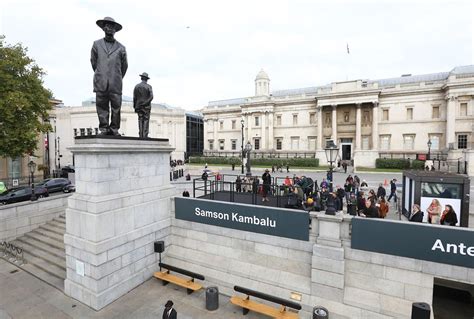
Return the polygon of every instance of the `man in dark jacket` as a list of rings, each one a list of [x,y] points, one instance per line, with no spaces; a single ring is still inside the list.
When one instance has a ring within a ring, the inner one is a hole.
[[[114,38],[114,34],[122,29],[122,26],[113,19],[109,17],[96,21],[96,23],[105,33],[105,38],[94,41],[91,53],[91,64],[94,71],[93,86],[93,90],[96,94],[96,108],[99,120],[99,125],[100,135],[119,135],[120,122],[120,112],[122,100],[122,80],[126,73],[128,67],[126,51],[125,47]],[[109,122],[109,110],[111,114],[110,125]]]
[[[135,86],[134,90],[133,101],[133,106],[135,111],[138,115],[138,119],[139,135],[140,138],[147,138],[149,131],[149,123],[151,107],[151,102],[153,99],[153,95],[152,86],[147,83],[149,78],[148,73],[144,72],[140,75],[141,79],[141,82]]]
[[[386,194],[386,192],[385,188],[384,188],[382,183],[380,183],[377,191],[377,198],[380,199],[385,198]]]
[[[177,313],[175,309],[173,309],[173,302],[170,300],[169,299],[165,305],[165,310],[164,308],[162,319],[177,319]]]
[[[396,179],[394,179],[390,181],[390,188],[391,190],[390,195],[387,201],[390,202],[390,200],[393,196],[394,198],[395,203],[397,202],[396,185]]]
[[[423,220],[423,216],[424,214],[420,209],[419,205],[415,204],[413,206],[412,212],[409,218],[409,221],[412,222],[420,222],[420,224]]]

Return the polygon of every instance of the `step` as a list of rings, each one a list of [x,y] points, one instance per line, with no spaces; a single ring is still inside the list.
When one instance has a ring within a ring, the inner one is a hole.
[[[55,265],[60,268],[66,270],[66,264],[65,257],[62,258],[54,255],[46,251],[33,246],[28,243],[17,241],[19,242],[15,242],[15,245],[17,245],[23,248],[24,256],[24,258],[28,260],[30,255],[44,260]]]
[[[54,220],[52,221],[56,221],[57,222],[65,225],[65,218],[57,217],[56,217],[52,219]]]
[[[39,226],[41,227],[38,227],[49,231],[61,236],[64,236],[65,232],[65,230],[59,228],[53,225],[47,224],[43,225]]]
[[[40,250],[45,251],[52,255],[60,258],[65,259],[65,250],[63,249],[59,249],[50,245],[46,244],[43,243],[37,240],[35,240],[23,236],[16,239],[16,240],[19,244],[20,247],[23,247],[23,245],[27,245],[31,246],[36,249]]]
[[[25,256],[25,264],[28,264],[33,265],[38,268],[45,272],[49,273],[51,275],[64,280],[66,277],[66,270],[48,262],[42,259],[29,255],[30,256]]]
[[[61,250],[65,251],[65,249],[64,242],[52,239],[39,233],[33,231],[28,233],[27,234],[26,232],[25,237],[31,238],[34,240],[40,241],[42,243],[53,247]]]
[[[61,278],[50,274],[50,273],[46,272],[39,268],[34,266],[33,264],[24,264],[18,267],[22,268],[21,269],[46,282],[50,284],[58,289],[62,291],[64,291],[64,279],[66,278]]]
[[[54,225],[53,226],[59,229],[63,229],[65,232],[66,227],[67,226],[63,223],[53,220],[47,223],[50,225]]]
[[[62,242],[64,241],[64,234],[58,234],[56,233],[40,227],[33,230],[31,231],[38,233],[42,235],[50,238],[57,241]]]

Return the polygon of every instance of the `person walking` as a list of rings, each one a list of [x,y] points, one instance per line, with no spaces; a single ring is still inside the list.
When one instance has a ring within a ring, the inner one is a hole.
[[[177,312],[173,307],[173,302],[170,300],[168,300],[165,305],[165,310],[164,308],[162,319],[177,319]]]
[[[94,72],[93,83],[93,90],[96,94],[96,109],[99,121],[99,127],[100,135],[113,135],[118,136],[121,122],[121,118],[120,114],[122,101],[122,93],[123,79],[128,68],[126,48],[114,38],[115,33],[122,29],[122,25],[118,23],[110,16],[95,22],[105,32],[105,37],[101,39],[94,41],[91,51],[91,56],[90,60]]]
[[[151,102],[153,99],[153,93],[152,86],[147,83],[149,79],[148,73],[144,72],[139,75],[141,79],[141,82],[135,86],[133,96],[133,106],[135,111],[138,115],[139,138],[147,138],[149,131],[149,124],[151,108]]]
[[[396,204],[397,200],[397,196],[396,192],[397,190],[396,181],[397,181],[396,179],[392,179],[390,182],[390,195],[387,201],[390,202],[391,198],[394,197],[394,201]]]
[[[238,193],[242,192],[242,181],[240,177],[241,176],[237,176],[236,183],[235,181],[236,185],[236,192],[240,192]]]
[[[263,185],[262,189],[262,193],[263,199],[262,197],[262,202],[266,201],[268,202],[269,200],[267,196],[270,191],[271,183],[271,176],[268,169],[267,168],[262,176]]]

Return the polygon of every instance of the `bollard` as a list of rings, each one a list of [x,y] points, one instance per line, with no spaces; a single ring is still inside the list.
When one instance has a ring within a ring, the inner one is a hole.
[[[329,313],[327,309],[323,307],[319,306],[317,306],[313,308],[313,319],[328,319],[329,317]]]
[[[431,314],[430,306],[429,304],[422,302],[414,302],[412,305],[412,310],[411,319],[430,319],[430,312]]]
[[[218,287],[208,287],[206,290],[206,309],[209,310],[214,311],[212,310],[217,310],[219,306],[219,296]]]

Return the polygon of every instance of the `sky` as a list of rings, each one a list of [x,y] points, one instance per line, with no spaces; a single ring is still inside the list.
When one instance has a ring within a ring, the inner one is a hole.
[[[139,74],[146,71],[150,76],[156,103],[163,103],[189,110],[200,110],[210,101],[253,96],[255,75],[263,68],[271,79],[271,91],[314,86],[355,79],[378,79],[395,77],[405,74],[424,74],[450,71],[454,66],[474,64],[474,1],[465,0],[443,1],[399,0],[395,1],[373,0],[358,1],[274,0],[198,0],[148,1],[100,0],[42,0],[0,0],[0,32],[9,44],[21,43],[29,49],[29,54],[47,73],[44,79],[45,86],[67,106],[80,106],[82,101],[94,96],[92,89],[93,71],[90,64],[90,52],[93,41],[105,36],[95,22],[108,15],[124,26],[114,37],[127,48],[129,68],[124,78],[123,95],[132,96],[134,87],[140,80]]]

